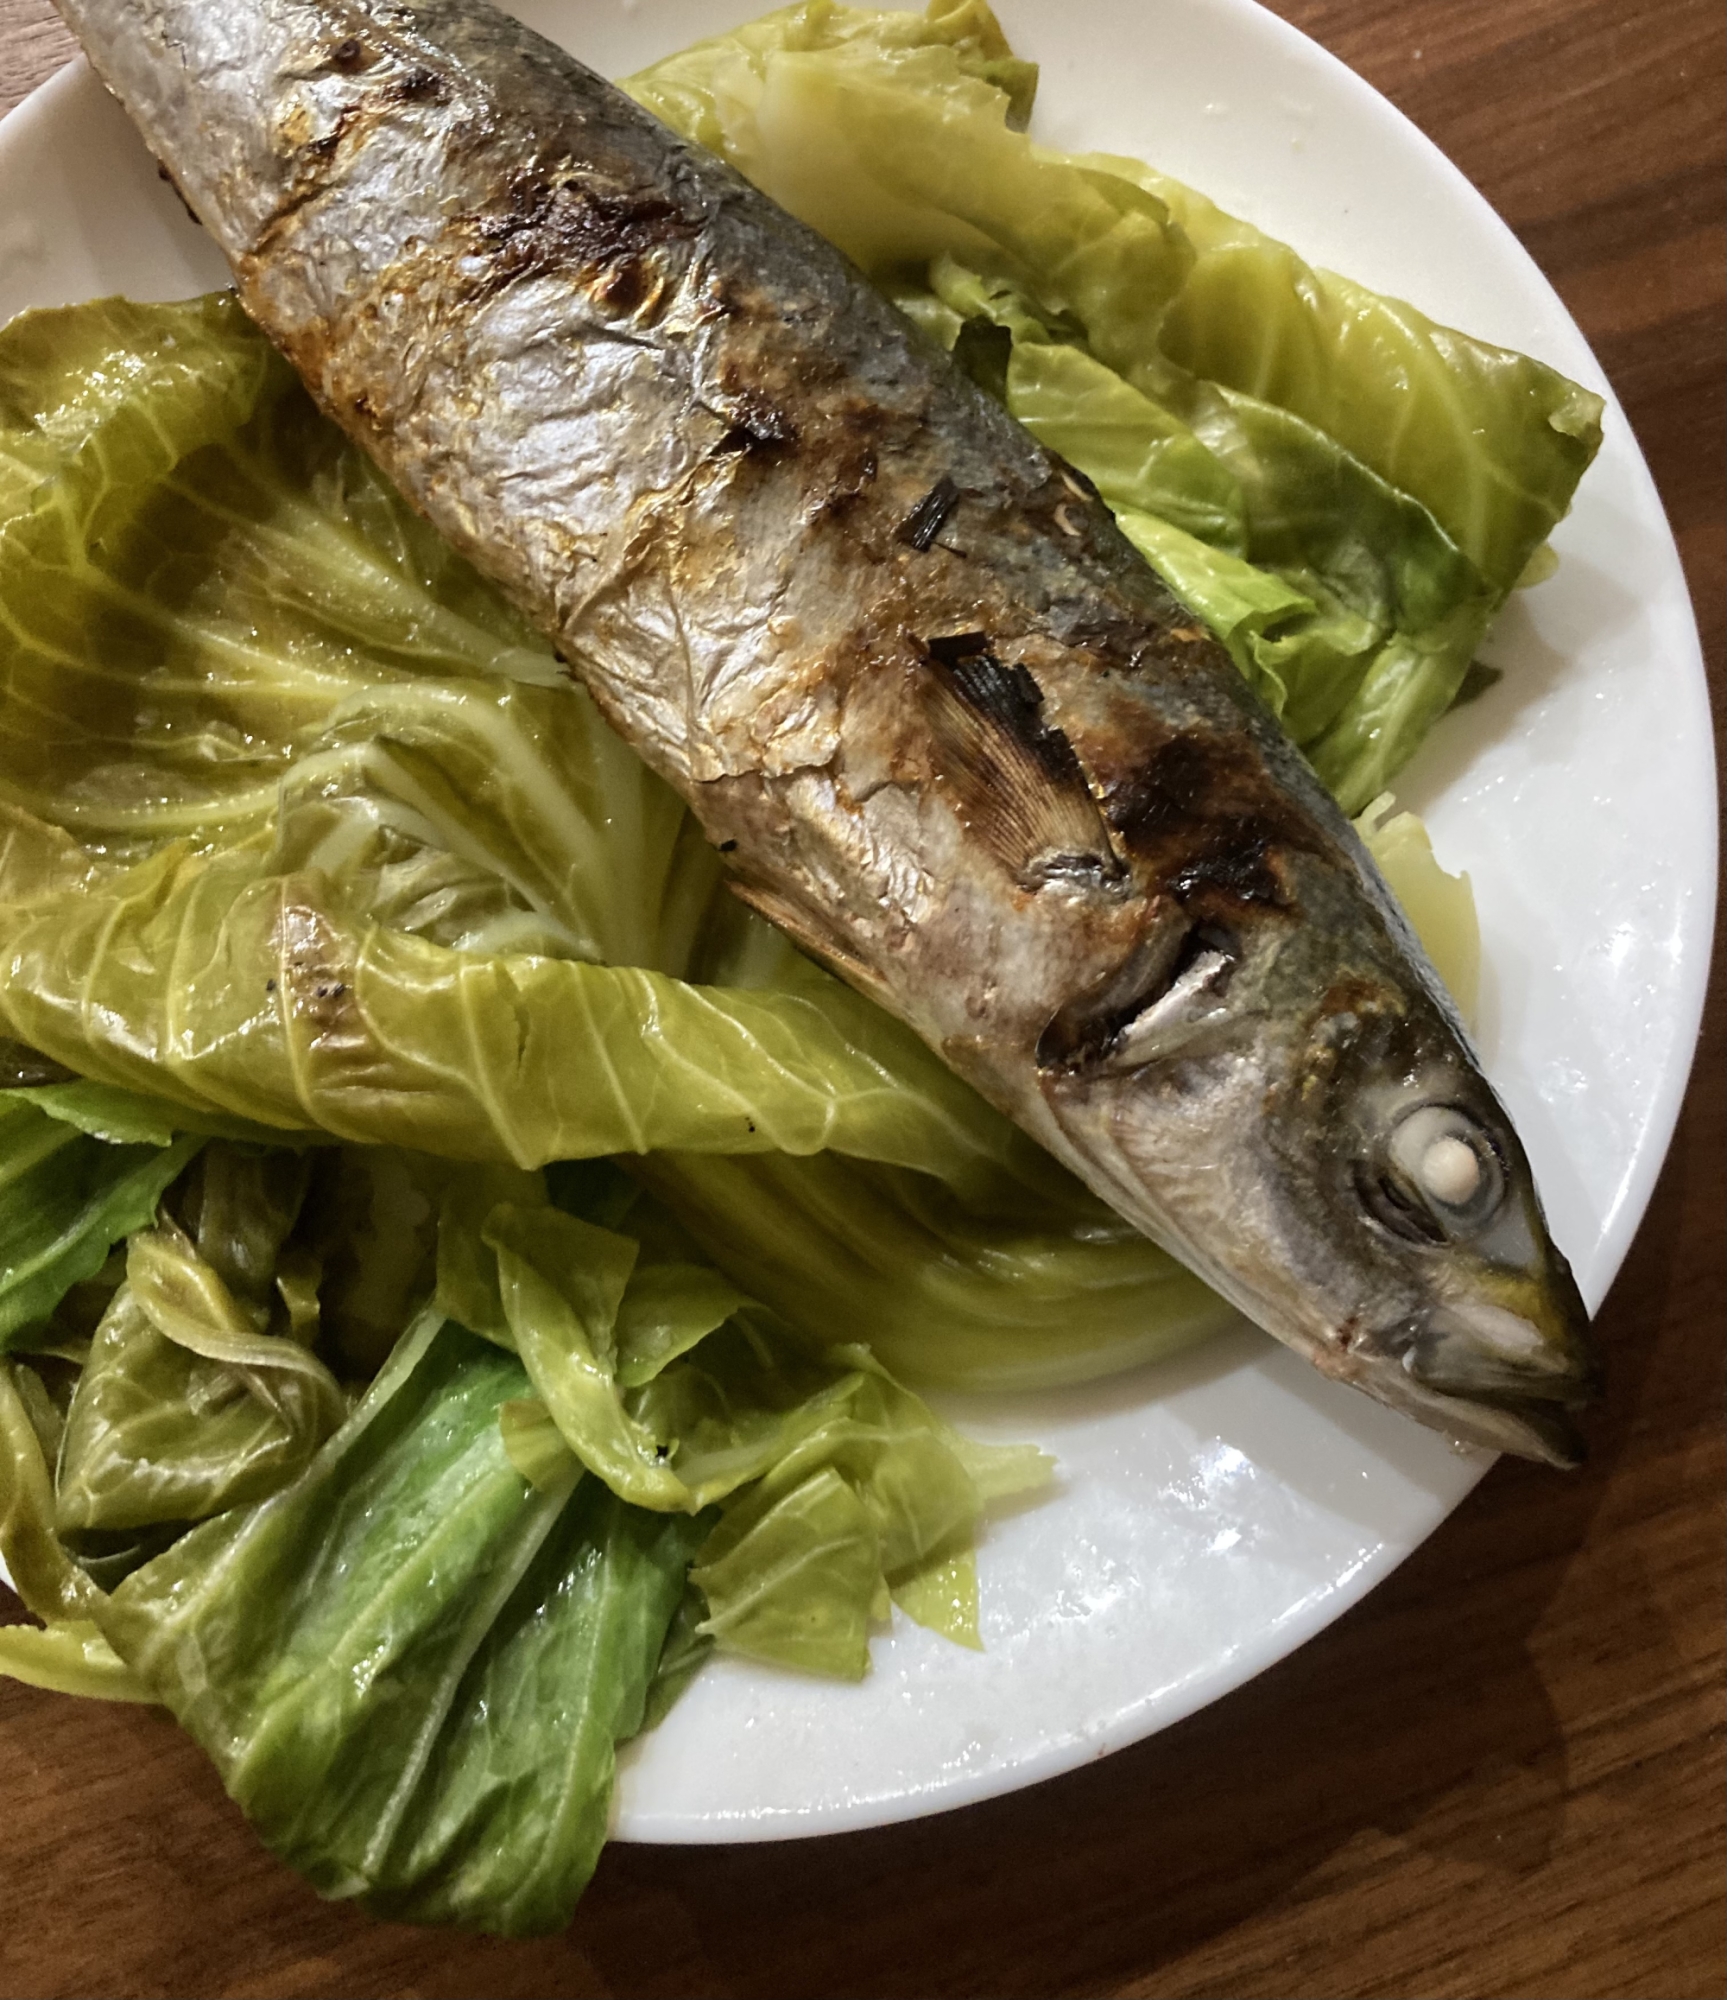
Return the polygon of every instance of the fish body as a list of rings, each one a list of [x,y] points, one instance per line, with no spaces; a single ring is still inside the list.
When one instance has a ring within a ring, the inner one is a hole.
[[[1125,1216],[1312,1362],[1457,1437],[1569,1464],[1595,1373],[1581,1300],[1543,1221],[1526,1158],[1448,1000],[1352,829],[1223,652],[1163,589],[1091,490],[930,345],[830,246],[568,56],[478,0],[59,0],[65,17],[233,268],[242,299],[319,401],[446,536],[548,633],[613,724],[690,802],[746,899],[894,1013]]]

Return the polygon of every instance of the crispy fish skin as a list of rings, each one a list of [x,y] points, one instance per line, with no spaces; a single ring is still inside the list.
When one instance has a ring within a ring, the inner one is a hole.
[[[612,722],[690,801],[751,902],[890,1009],[1124,1214],[1317,1366],[1462,1439],[1572,1464],[1580,1451],[1573,1414],[1597,1383],[1582,1300],[1546,1230],[1525,1156],[1443,992],[1351,828],[1221,651],[1166,594],[1090,490],[936,352],[828,245],[560,51],[477,0],[59,0],[62,13],[231,263],[247,309],[399,487],[555,641]]]

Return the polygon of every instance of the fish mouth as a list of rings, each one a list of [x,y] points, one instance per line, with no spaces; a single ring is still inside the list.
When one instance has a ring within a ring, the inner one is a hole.
[[[1528,1284],[1442,1299],[1396,1330],[1384,1343],[1384,1357],[1373,1386],[1385,1399],[1458,1439],[1574,1470],[1586,1456],[1580,1413],[1601,1394],[1603,1369],[1590,1341],[1588,1315],[1568,1268],[1562,1265],[1538,1287]]]

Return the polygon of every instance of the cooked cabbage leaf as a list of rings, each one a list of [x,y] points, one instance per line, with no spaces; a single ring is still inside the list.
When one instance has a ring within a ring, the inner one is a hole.
[[[44,1397],[41,1381],[25,1363],[0,1360],[0,1555],[17,1596],[31,1614],[47,1623],[87,1620],[94,1615],[101,1593],[61,1544],[56,1532],[51,1445],[38,1426]]]
[[[909,1614],[963,1642],[975,1642],[975,1578],[971,1542],[988,1504],[1046,1484],[1052,1463],[1032,1446],[988,1447],[964,1438],[882,1368],[867,1349],[841,1347],[815,1361],[760,1317],[745,1315],[660,1375],[631,1402],[632,1413],[651,1435],[676,1440],[671,1467],[703,1499],[723,1496],[720,1523],[702,1548],[691,1578],[705,1598],[706,1614],[695,1629],[725,1651],[840,1678],[859,1678],[868,1666],[868,1631],[897,1597]],[[929,1588],[936,1570],[945,1571],[945,1588]]]
[[[767,1480],[750,1489],[703,1549],[691,1577],[709,1607],[699,1631],[721,1650],[832,1678],[858,1680],[868,1671],[870,1619],[882,1612],[880,1543],[861,1497],[832,1466],[821,1466],[785,1491]]]
[[[903,1028],[834,980],[812,972],[793,992],[698,986],[643,968],[459,950],[380,925],[348,908],[327,873],[275,874],[267,847],[255,840],[201,854],[180,841],[99,882],[63,888],[22,865],[23,845],[0,857],[0,911],[10,970],[0,987],[0,1019],[9,1033],[96,1081],[144,1091],[166,1104],[452,1157],[523,1164],[667,1148],[807,1153],[829,1147],[963,1179],[976,1166],[1032,1159],[1032,1148]]]
[[[118,855],[183,833],[207,842],[269,823],[283,770],[346,694],[377,682],[477,671],[556,679],[551,655],[393,495],[332,427],[314,419],[289,370],[225,293],[177,307],[111,301],[21,317],[0,341],[0,377],[53,345],[90,358],[87,372],[106,392],[91,397],[86,429],[53,433],[65,448],[27,504],[0,523],[0,797]]]
[[[1357,819],[1357,828],[1420,938],[1434,966],[1465,1019],[1474,1022],[1481,960],[1479,926],[1469,876],[1449,874],[1437,861],[1428,832],[1416,814],[1395,811],[1392,796],[1384,793]]]
[[[576,1458],[623,1499],[655,1509],[697,1512],[702,1501],[671,1468],[672,1441],[659,1439],[627,1411],[618,1374],[617,1320],[639,1251],[632,1239],[595,1227],[550,1206],[526,1208],[500,1204],[483,1225],[482,1240],[496,1257],[503,1316],[535,1390]]]
[[[166,463],[184,455],[204,435],[218,434],[255,405],[263,376],[278,365],[267,350],[228,344],[221,338],[233,327],[237,304],[224,294],[165,309],[115,298],[68,313],[28,313],[11,322],[0,348],[0,521],[24,514],[44,483],[89,446],[118,466],[127,456],[156,451]],[[161,412],[154,440],[137,428],[136,412],[146,406]],[[118,415],[127,417],[118,447],[107,422]]]
[[[693,1515],[720,1502],[723,1515],[692,1573],[706,1611],[691,1633],[729,1651],[852,1679],[867,1670],[869,1629],[899,1592],[909,1612],[966,1643],[976,1643],[976,1588],[969,1543],[988,1502],[1042,1483],[1050,1467],[1034,1449],[984,1447],[965,1441],[858,1346],[814,1356],[713,1272],[661,1254],[666,1233],[639,1203],[630,1212],[662,1239],[643,1264],[641,1241],[540,1201],[446,1204],[440,1223],[440,1308],[461,1304],[521,1357],[536,1394],[503,1404],[499,1424],[509,1462],[537,1488],[584,1468],[628,1502]]]
[[[572,1458],[634,1505],[696,1513],[792,1462],[807,1470],[812,1438],[839,1450],[839,1419],[868,1404],[877,1442],[895,1436],[897,1488],[924,1525],[888,1538],[871,1579],[891,1582],[960,1534],[941,1495],[958,1480],[967,1535],[986,1501],[1016,1490],[1019,1477],[1042,1477],[1042,1461],[1017,1449],[966,1444],[857,1346],[812,1354],[712,1269],[643,1251],[639,1237],[596,1225],[547,1202],[480,1204],[447,1202],[440,1223],[438,1307],[472,1313],[485,1336],[520,1355],[535,1395],[511,1404],[501,1420],[513,1463],[539,1485],[557,1460],[543,1427],[554,1425]],[[866,1488],[876,1479],[853,1451],[847,1475]],[[636,1206],[629,1220],[656,1228],[652,1210]]]
[[[225,1784],[268,1843],[327,1895],[362,1898],[379,1913],[519,1934],[566,1924],[604,1840],[616,1742],[635,1731],[704,1521],[627,1509],[594,1479],[535,1490],[507,1460],[498,1410],[528,1389],[521,1363],[432,1314],[407,1336],[353,1414],[299,1480],[259,1506],[234,1508],[197,1528],[122,1582],[96,1613],[112,1644],[212,1756]]]
[[[56,1526],[62,1535],[191,1522],[269,1495],[297,1473],[346,1416],[347,1404],[328,1368],[297,1339],[291,1323],[267,1332],[268,1314],[232,1291],[219,1270],[172,1225],[135,1234],[128,1245],[127,1278],[99,1327],[68,1407],[56,1482]]]
[[[49,1691],[89,1698],[151,1704],[157,1698],[119,1658],[92,1620],[59,1619],[42,1626],[15,1624],[0,1626],[0,1674]]]
[[[191,1137],[139,1144],[107,1144],[12,1093],[0,1091],[0,1350],[28,1339],[29,1330],[50,1316],[73,1285],[93,1277],[107,1260],[113,1245],[152,1220],[160,1196],[197,1151],[200,1141]]]
[[[1031,1188],[1004,1175],[973,1199],[925,1175],[872,1166],[829,1152],[798,1161],[773,1153],[749,1155],[653,1153],[633,1170],[679,1217],[706,1255],[745,1292],[828,1341],[868,1344],[894,1372],[920,1384],[986,1390],[1030,1389],[1089,1379],[1166,1356],[1232,1323],[1232,1312],[1199,1280],[1111,1212],[1058,1186]]]
[[[1106,163],[1160,198],[1196,253],[1188,278],[1157,332],[1167,358],[1230,391],[1289,412],[1321,431],[1387,482],[1425,507],[1500,598],[1512,588],[1562,516],[1600,441],[1601,399],[1538,361],[1440,326],[1406,303],[1378,295],[1344,277],[1309,267],[1291,250],[1184,186],[1133,160]]]
[[[1005,99],[1007,122],[1022,129],[1031,114],[1037,79],[1037,66],[1016,57],[985,0],[932,0],[925,12],[849,8],[828,0],[800,0],[800,4],[767,13],[719,36],[691,44],[625,84],[666,122],[716,153],[725,151],[728,130],[724,79],[734,58],[745,58],[740,80],[746,90],[753,88],[748,59],[787,51],[838,54],[854,43],[871,59],[891,51],[913,58],[931,47],[945,50],[961,76],[982,81]]]

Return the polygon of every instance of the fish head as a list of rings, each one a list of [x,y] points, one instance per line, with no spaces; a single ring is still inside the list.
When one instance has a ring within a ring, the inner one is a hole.
[[[1066,1142],[1061,1150],[1097,1189],[1255,1320],[1325,1371],[1462,1442],[1571,1466],[1583,1455],[1576,1414],[1600,1389],[1586,1310],[1568,1265],[1551,1240],[1527,1157],[1450,1004],[1397,920],[1363,926],[1356,898],[1345,930],[1267,916],[1183,920],[1176,943],[1145,954],[1102,1000],[1053,1024],[1040,1049],[1044,1097]]]
[[[1294,1184],[1288,1196],[1327,1227],[1340,1272],[1327,1294],[1352,1293],[1364,1301],[1362,1315],[1312,1329],[1319,1365],[1458,1439],[1573,1467],[1583,1454],[1576,1413],[1599,1393],[1600,1371],[1584,1304],[1568,1264],[1551,1239],[1526,1153],[1508,1116],[1446,1012],[1405,988],[1394,1006],[1326,1014],[1310,1036],[1306,1070],[1319,1078],[1311,1100],[1312,1125],[1298,1108],[1272,1139]]]

